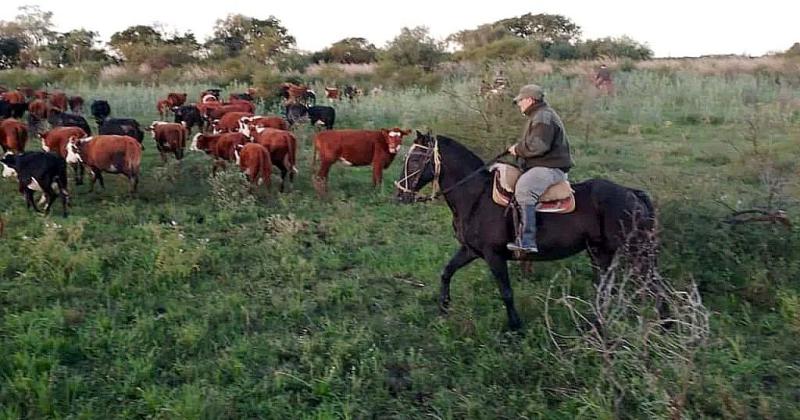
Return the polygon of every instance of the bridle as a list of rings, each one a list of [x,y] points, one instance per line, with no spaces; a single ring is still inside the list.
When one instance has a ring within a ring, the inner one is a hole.
[[[405,159],[403,172],[404,177],[394,183],[399,190],[405,193],[414,195],[418,201],[434,200],[440,194],[439,189],[439,178],[441,171],[441,157],[438,146],[438,140],[434,135],[434,141],[433,146],[427,146],[415,143],[410,147]],[[423,172],[431,161],[433,161],[434,171],[434,175],[432,183],[433,190],[429,198],[415,189],[411,189],[416,187]],[[423,153],[424,159],[418,169],[410,173],[408,165],[412,155]],[[409,187],[410,181],[414,183]]]
[[[507,150],[498,155],[457,182],[453,185],[443,190],[440,189],[439,179],[441,173],[442,163],[438,143],[438,138],[433,136],[434,141],[432,146],[427,146],[415,143],[411,147],[407,153],[404,165],[404,177],[395,182],[395,186],[402,192],[415,195],[416,201],[424,201],[433,200],[452,191],[466,182],[478,174],[484,171],[505,155],[509,153]],[[420,176],[431,160],[433,161],[434,170],[434,174],[432,182],[433,190],[429,197],[419,193],[419,191],[412,189],[417,187]],[[409,174],[408,169],[408,163],[417,148],[424,150],[424,159],[419,169]],[[409,181],[414,181],[410,188]]]

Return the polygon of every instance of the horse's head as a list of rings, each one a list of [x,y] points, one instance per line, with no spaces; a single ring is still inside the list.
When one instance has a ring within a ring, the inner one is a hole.
[[[409,150],[406,156],[401,177],[395,184],[397,188],[397,199],[403,203],[412,203],[417,201],[421,201],[419,191],[426,185],[435,180],[439,171],[439,159],[438,142],[435,136],[428,133],[426,134],[416,131],[417,136]]]

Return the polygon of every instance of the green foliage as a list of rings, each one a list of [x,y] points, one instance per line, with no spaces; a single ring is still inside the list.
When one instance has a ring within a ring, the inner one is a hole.
[[[316,62],[336,63],[347,64],[358,64],[371,63],[377,60],[378,49],[364,38],[346,38],[332,44],[331,46],[321,51],[314,54],[312,58]]]
[[[273,16],[263,20],[238,14],[232,14],[223,19],[217,20],[214,30],[214,36],[205,45],[212,50],[212,56],[217,58],[222,57],[236,57],[241,54],[251,58],[264,65],[278,54],[285,52],[295,43],[294,37],[290,36],[287,30],[278,19]]]
[[[428,28],[424,27],[419,27],[411,28],[403,27],[399,35],[387,43],[385,50],[381,54],[381,61],[398,66],[418,66],[427,71],[431,70],[445,58],[444,45],[431,37]]]

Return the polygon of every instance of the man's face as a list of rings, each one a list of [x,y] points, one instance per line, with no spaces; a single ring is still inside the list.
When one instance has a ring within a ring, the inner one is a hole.
[[[520,110],[520,112],[524,113],[533,102],[533,99],[529,97],[521,99],[517,102],[517,104]]]

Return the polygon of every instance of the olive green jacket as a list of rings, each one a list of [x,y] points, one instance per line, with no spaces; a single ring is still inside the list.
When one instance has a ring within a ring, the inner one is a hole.
[[[521,140],[514,146],[519,165],[525,170],[535,167],[543,167],[558,168],[566,172],[573,166],[573,161],[571,156],[567,136],[562,121],[555,111],[545,102],[541,102],[532,106],[525,112],[529,119],[523,130]]]

